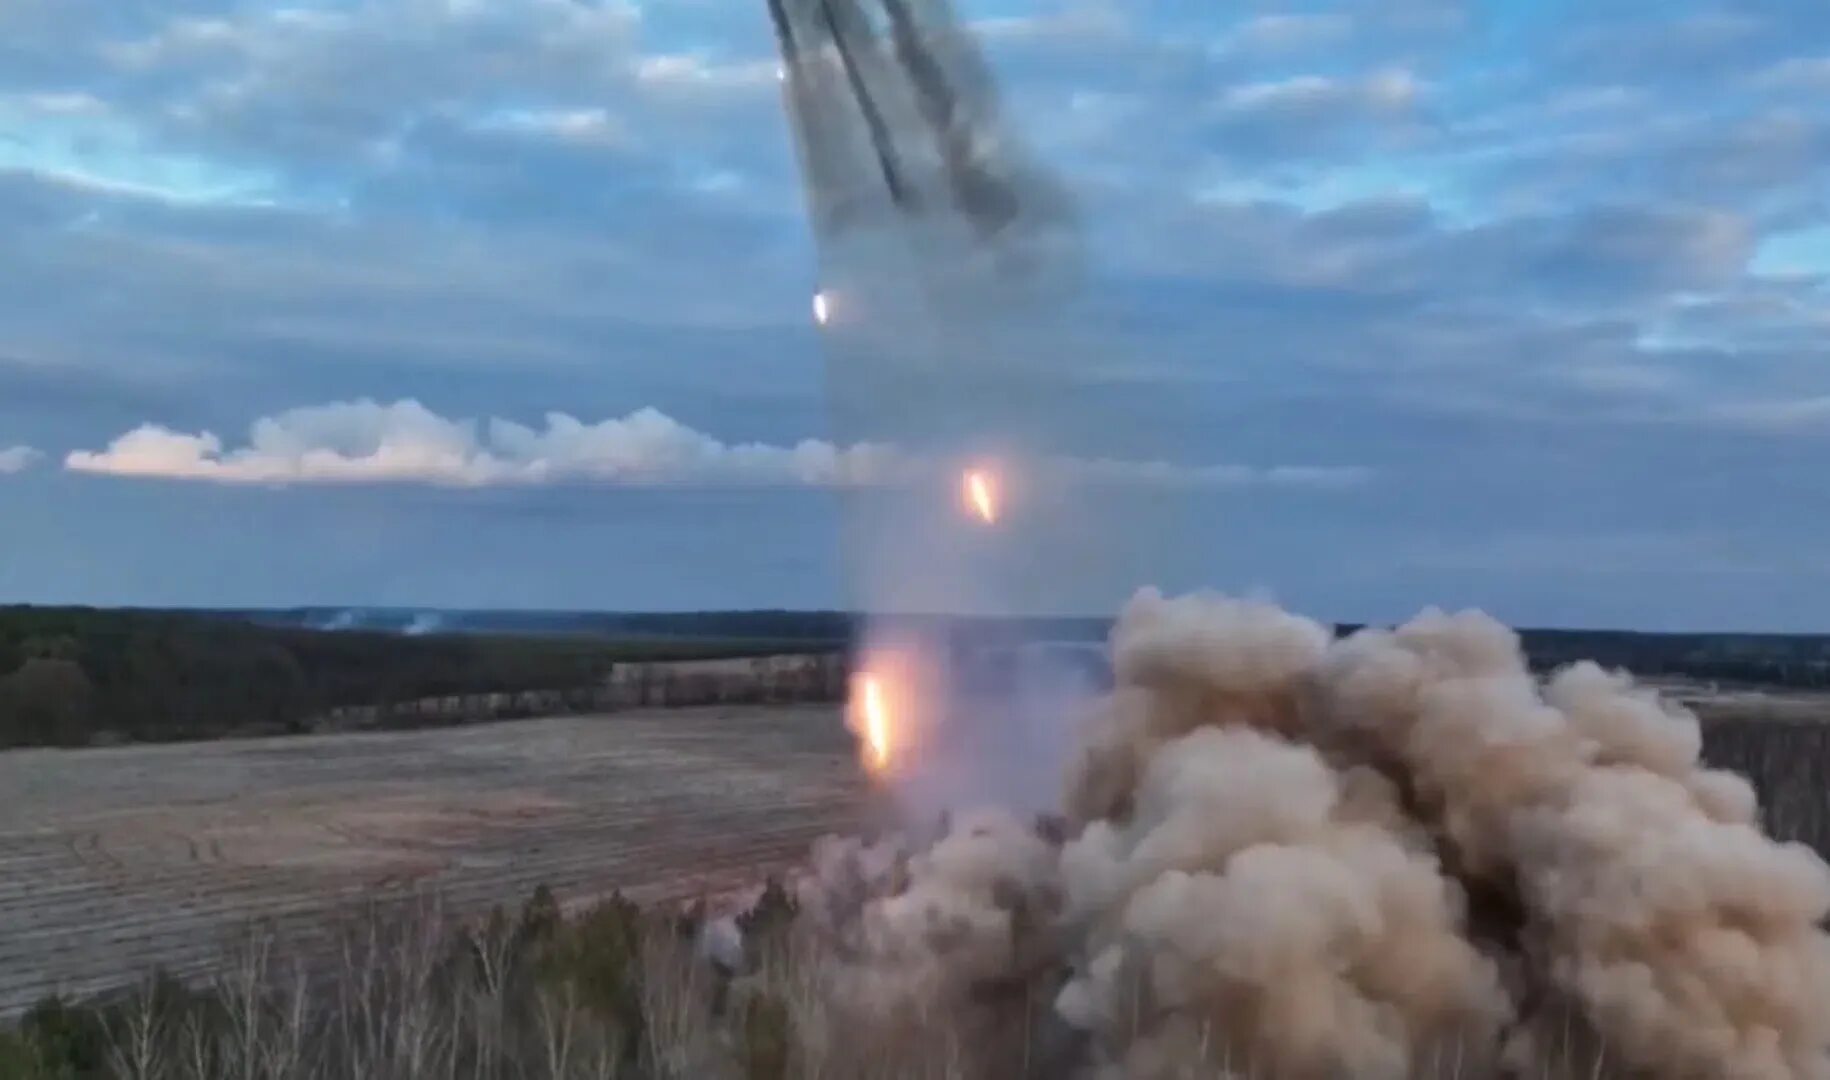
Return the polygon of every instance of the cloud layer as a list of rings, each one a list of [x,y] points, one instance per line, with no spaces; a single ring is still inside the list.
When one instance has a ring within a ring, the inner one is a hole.
[[[103,451],[73,451],[64,462],[70,471],[119,476],[266,485],[412,483],[471,487],[589,481],[639,485],[684,483],[841,486],[871,481],[892,465],[886,452],[863,446],[844,450],[822,441],[804,440],[792,446],[723,443],[650,407],[593,424],[551,412],[539,429],[496,418],[483,423],[445,418],[408,398],[387,405],[365,399],[290,410],[253,422],[244,445],[229,448],[212,432],[187,433],[145,423],[115,439]]]
[[[409,398],[386,404],[365,399],[292,409],[252,423],[245,444],[231,448],[210,431],[186,433],[148,422],[118,436],[103,451],[76,450],[64,459],[69,471],[134,478],[278,486],[301,484],[417,484],[474,487],[592,483],[637,486],[766,486],[855,487],[907,483],[958,465],[925,459],[885,445],[840,446],[808,438],[791,445],[723,442],[650,407],[590,424],[560,412],[548,413],[539,429],[504,419],[447,419]],[[1367,470],[1355,467],[1204,465],[1061,458],[1038,463],[1053,477],[1069,482],[1182,487],[1270,486],[1320,488],[1351,486],[1370,478]]]

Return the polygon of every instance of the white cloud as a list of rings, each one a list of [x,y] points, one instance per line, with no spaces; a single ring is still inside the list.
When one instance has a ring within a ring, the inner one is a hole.
[[[392,0],[354,5],[234,5],[217,15],[141,22],[138,35],[120,37],[99,48],[111,75],[144,94],[130,109],[145,120],[146,137],[232,160],[256,161],[333,178],[343,169],[364,169],[373,150],[432,117],[461,121],[490,116],[509,103],[571,119],[561,133],[592,135],[587,110],[617,101],[619,125],[636,109],[629,90],[642,88],[636,73],[641,12],[630,3],[578,3],[573,0],[520,0],[514,3],[457,3],[444,0]]]
[[[115,439],[104,451],[73,451],[65,461],[69,470],[123,476],[274,485],[325,483],[418,483],[454,486],[484,486],[597,480],[626,484],[731,483],[830,485],[862,482],[889,465],[883,453],[866,445],[845,450],[811,439],[791,447],[722,443],[650,408],[591,425],[560,413],[549,414],[541,430],[504,420],[490,420],[481,432],[473,421],[445,419],[412,399],[386,405],[365,400],[294,409],[253,423],[246,445],[229,450],[213,432],[185,433],[148,423]]]
[[[503,130],[531,134],[577,144],[621,147],[629,145],[632,137],[624,120],[600,107],[588,108],[508,111],[496,116],[486,117],[476,125],[482,130]]]
[[[1756,82],[1761,85],[1781,89],[1823,90],[1830,87],[1830,56],[1792,57],[1779,62],[1756,76]]]
[[[747,95],[761,92],[778,93],[777,63],[773,58],[715,62],[691,54],[649,54],[639,57],[634,64],[634,73],[638,86],[656,93],[679,95]]]
[[[1263,15],[1248,19],[1228,36],[1224,48],[1246,51],[1287,50],[1337,42],[1348,36],[1352,29],[1352,20],[1344,14],[1281,13]]]
[[[1228,89],[1220,101],[1227,112],[1284,114],[1355,108],[1378,112],[1402,110],[1411,107],[1423,93],[1423,86],[1410,71],[1400,68],[1391,68],[1372,73],[1360,80],[1345,80],[1319,75],[1302,75],[1276,80],[1242,84]]]
[[[561,413],[549,413],[539,429],[500,418],[477,422],[443,418],[412,399],[386,404],[363,400],[290,410],[253,423],[245,445],[230,449],[213,432],[187,433],[148,423],[122,435],[100,451],[74,451],[64,463],[70,471],[128,477],[259,485],[404,483],[472,487],[598,482],[625,485],[730,485],[831,487],[891,484],[916,479],[941,463],[920,460],[884,445],[862,444],[846,447],[808,438],[791,446],[722,442],[650,408],[591,424]],[[1168,463],[1056,458],[1035,467],[1068,482],[1207,487],[1276,486],[1326,488],[1353,485],[1369,478],[1363,469],[1317,467],[1184,466]]]
[[[1111,5],[1081,5],[1040,14],[985,17],[971,22],[971,32],[980,39],[995,44],[1015,42],[1042,43],[1084,48],[1116,45],[1136,32],[1136,22],[1124,11]]]
[[[24,471],[36,463],[42,455],[32,447],[20,445],[7,448],[0,448],[0,475],[14,474]]]
[[[104,101],[90,94],[82,92],[47,92],[25,94],[16,99],[26,108],[48,116],[86,116],[106,113],[110,110]]]
[[[1600,362],[1581,364],[1551,371],[1551,377],[1592,393],[1629,398],[1663,394],[1680,388],[1682,377],[1680,373],[1670,368],[1647,363],[1635,363],[1617,360],[1605,360]]]
[[[1708,414],[1711,419],[1726,425],[1754,431],[1775,433],[1822,432],[1830,421],[1830,395],[1722,403],[1711,408]]]
[[[1059,460],[1051,464],[1067,480],[1128,485],[1172,487],[1252,487],[1341,488],[1357,486],[1372,479],[1372,470],[1356,467],[1308,466],[1276,466],[1264,468],[1241,465],[1186,466],[1162,462],[1137,462],[1106,459]]]

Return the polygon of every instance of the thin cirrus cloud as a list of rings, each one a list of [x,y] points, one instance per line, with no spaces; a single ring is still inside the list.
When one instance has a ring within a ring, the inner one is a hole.
[[[0,449],[0,475],[16,474],[25,471],[37,463],[41,456],[39,451],[30,446],[18,445]]]
[[[412,484],[454,487],[493,487],[595,482],[624,485],[848,487],[887,485],[917,479],[933,465],[888,445],[861,443],[847,447],[809,438],[790,445],[723,442],[650,407],[592,424],[551,412],[539,429],[496,417],[483,422],[446,418],[411,399],[385,404],[366,399],[289,410],[252,423],[245,444],[231,448],[212,432],[186,433],[149,422],[121,435],[100,451],[78,450],[65,457],[65,469],[75,472],[133,478],[257,485]],[[1360,468],[1315,466],[1180,465],[1103,459],[1052,459],[1044,466],[1063,478],[1098,483],[1162,486],[1278,486],[1324,488],[1356,485],[1371,475]]]

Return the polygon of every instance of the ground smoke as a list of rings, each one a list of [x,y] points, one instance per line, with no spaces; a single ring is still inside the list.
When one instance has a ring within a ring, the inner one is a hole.
[[[1115,685],[1085,720],[1059,818],[1032,823],[992,810],[961,816],[935,841],[834,842],[822,849],[804,893],[807,929],[820,951],[818,998],[834,1041],[933,1050],[945,1059],[900,1075],[1170,1077],[1642,1076],[1766,1080],[1830,1076],[1830,869],[1807,849],[1766,839],[1747,783],[1700,766],[1698,720],[1621,676],[1582,664],[1540,681],[1527,670],[1515,634],[1483,615],[1426,612],[1402,627],[1336,638],[1331,630],[1262,602],[1141,592],[1126,608],[1111,638]]]

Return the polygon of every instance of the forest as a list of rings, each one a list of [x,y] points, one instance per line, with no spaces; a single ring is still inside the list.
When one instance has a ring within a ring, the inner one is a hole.
[[[597,684],[618,663],[820,651],[824,646],[765,638],[541,636],[498,633],[409,635],[364,631],[328,632],[273,625],[210,613],[69,608],[0,607],[0,747],[92,745],[120,741],[150,742],[303,731],[310,719],[336,707],[395,703],[442,695],[572,689]]]

